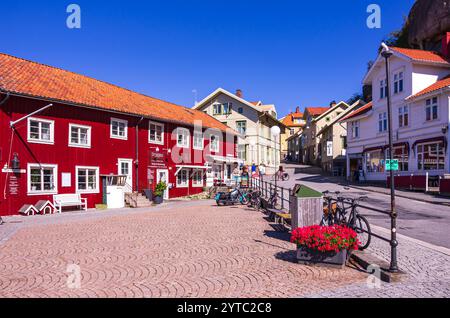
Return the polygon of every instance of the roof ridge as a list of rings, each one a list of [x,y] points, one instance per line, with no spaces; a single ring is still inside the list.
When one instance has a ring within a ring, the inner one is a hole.
[[[125,90],[131,93],[140,95],[160,101],[180,107],[184,108],[188,108],[187,107],[170,102],[162,99],[147,95],[146,94],[134,91],[128,88],[122,87],[116,84],[115,84],[86,75],[58,67],[31,60],[25,58],[19,57],[6,53],[0,52],[0,55],[3,55],[14,59],[19,60],[54,69],[72,74],[109,85],[117,88]]]

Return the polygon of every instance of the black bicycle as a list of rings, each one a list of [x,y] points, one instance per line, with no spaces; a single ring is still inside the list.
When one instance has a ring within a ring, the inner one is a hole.
[[[338,201],[345,203],[346,202],[350,204],[350,208],[339,209],[338,214],[337,224],[344,225],[354,230],[357,234],[359,242],[359,250],[364,250],[368,248],[371,242],[372,235],[370,226],[368,220],[358,212],[358,207],[359,202],[369,198],[366,196],[355,198],[348,198],[338,197]],[[350,209],[350,213],[347,218],[347,209]]]

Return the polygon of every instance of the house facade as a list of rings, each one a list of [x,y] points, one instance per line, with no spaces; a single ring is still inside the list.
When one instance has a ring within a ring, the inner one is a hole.
[[[399,170],[394,173],[400,176],[422,175],[441,176],[450,172],[450,155],[448,147],[450,118],[449,114],[450,92],[450,67],[448,50],[450,37],[448,35],[444,40],[442,53],[428,51],[397,48],[393,47],[389,49],[393,54],[390,60],[390,88],[394,150],[393,159],[399,160]],[[372,84],[373,101],[366,105],[355,110],[343,119],[348,127],[347,178],[353,178],[356,170],[363,170],[363,180],[374,180],[385,181],[388,173],[385,169],[385,161],[388,156],[387,90],[384,58],[380,55],[364,79],[364,84]]]
[[[346,103],[342,102],[336,105],[335,111],[330,111],[328,116],[330,116],[323,127],[318,133],[320,152],[322,154],[321,159],[321,167],[323,171],[338,176],[345,176],[346,162],[347,132],[347,123],[341,123],[340,120],[352,111],[360,106],[361,101],[357,101],[352,105],[348,106]]]
[[[0,215],[14,215],[25,204],[35,204],[40,200],[52,201],[55,194],[78,194],[87,199],[89,209],[105,202],[106,190],[106,179],[111,176],[126,176],[125,192],[140,192],[146,189],[154,189],[159,180],[167,183],[168,189],[164,195],[165,199],[200,193],[206,185],[206,174],[213,169],[214,158],[229,158],[236,157],[237,134],[226,126],[203,113],[134,92],[81,75],[0,53],[0,159],[1,165],[0,182],[3,192],[0,202]]]
[[[280,153],[281,149],[280,140],[280,136],[273,137],[270,129],[274,126],[279,126],[282,134],[285,132],[285,126],[276,119],[277,113],[274,105],[266,105],[261,102],[250,102],[245,100],[240,90],[233,94],[221,88],[219,88],[194,106],[193,108],[205,113],[231,128],[239,133],[237,152],[238,161],[227,163],[225,174],[225,179],[231,179],[233,167],[236,163],[247,165],[258,164],[266,164],[266,173],[274,173],[279,165],[281,160]]]
[[[300,112],[300,108],[298,106],[295,112],[291,112],[280,120],[287,128],[284,134],[281,134],[281,157],[293,161],[298,162],[298,159],[301,155],[298,153],[299,149],[294,149],[295,147],[299,148],[298,141],[296,146],[292,140],[294,135],[298,135],[302,131],[305,126],[306,122],[303,118],[303,113]]]

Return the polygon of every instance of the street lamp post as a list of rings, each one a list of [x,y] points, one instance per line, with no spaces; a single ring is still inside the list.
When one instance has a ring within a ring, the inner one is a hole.
[[[398,243],[396,233],[397,235],[397,229],[396,225],[397,215],[395,204],[395,191],[394,174],[392,169],[390,169],[390,185],[391,207],[391,239],[390,243],[391,247],[391,259],[389,271],[394,272],[398,272],[397,257],[397,249]],[[386,45],[383,45],[384,49],[381,55],[385,58],[386,76],[386,92],[387,104],[388,126],[389,150],[389,159],[392,164],[393,156],[393,143],[392,136],[393,132],[392,125],[391,102],[390,95],[390,82],[389,78],[390,72],[389,63],[389,59],[393,54]]]

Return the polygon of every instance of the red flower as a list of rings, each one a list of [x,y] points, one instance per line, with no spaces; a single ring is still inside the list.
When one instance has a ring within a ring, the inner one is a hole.
[[[338,252],[344,250],[357,250],[359,243],[356,232],[354,230],[344,226],[335,225],[327,227],[325,226],[314,225],[306,227],[294,229],[291,238],[291,242],[295,243],[299,246],[303,246],[323,252],[329,252],[333,251]]]

